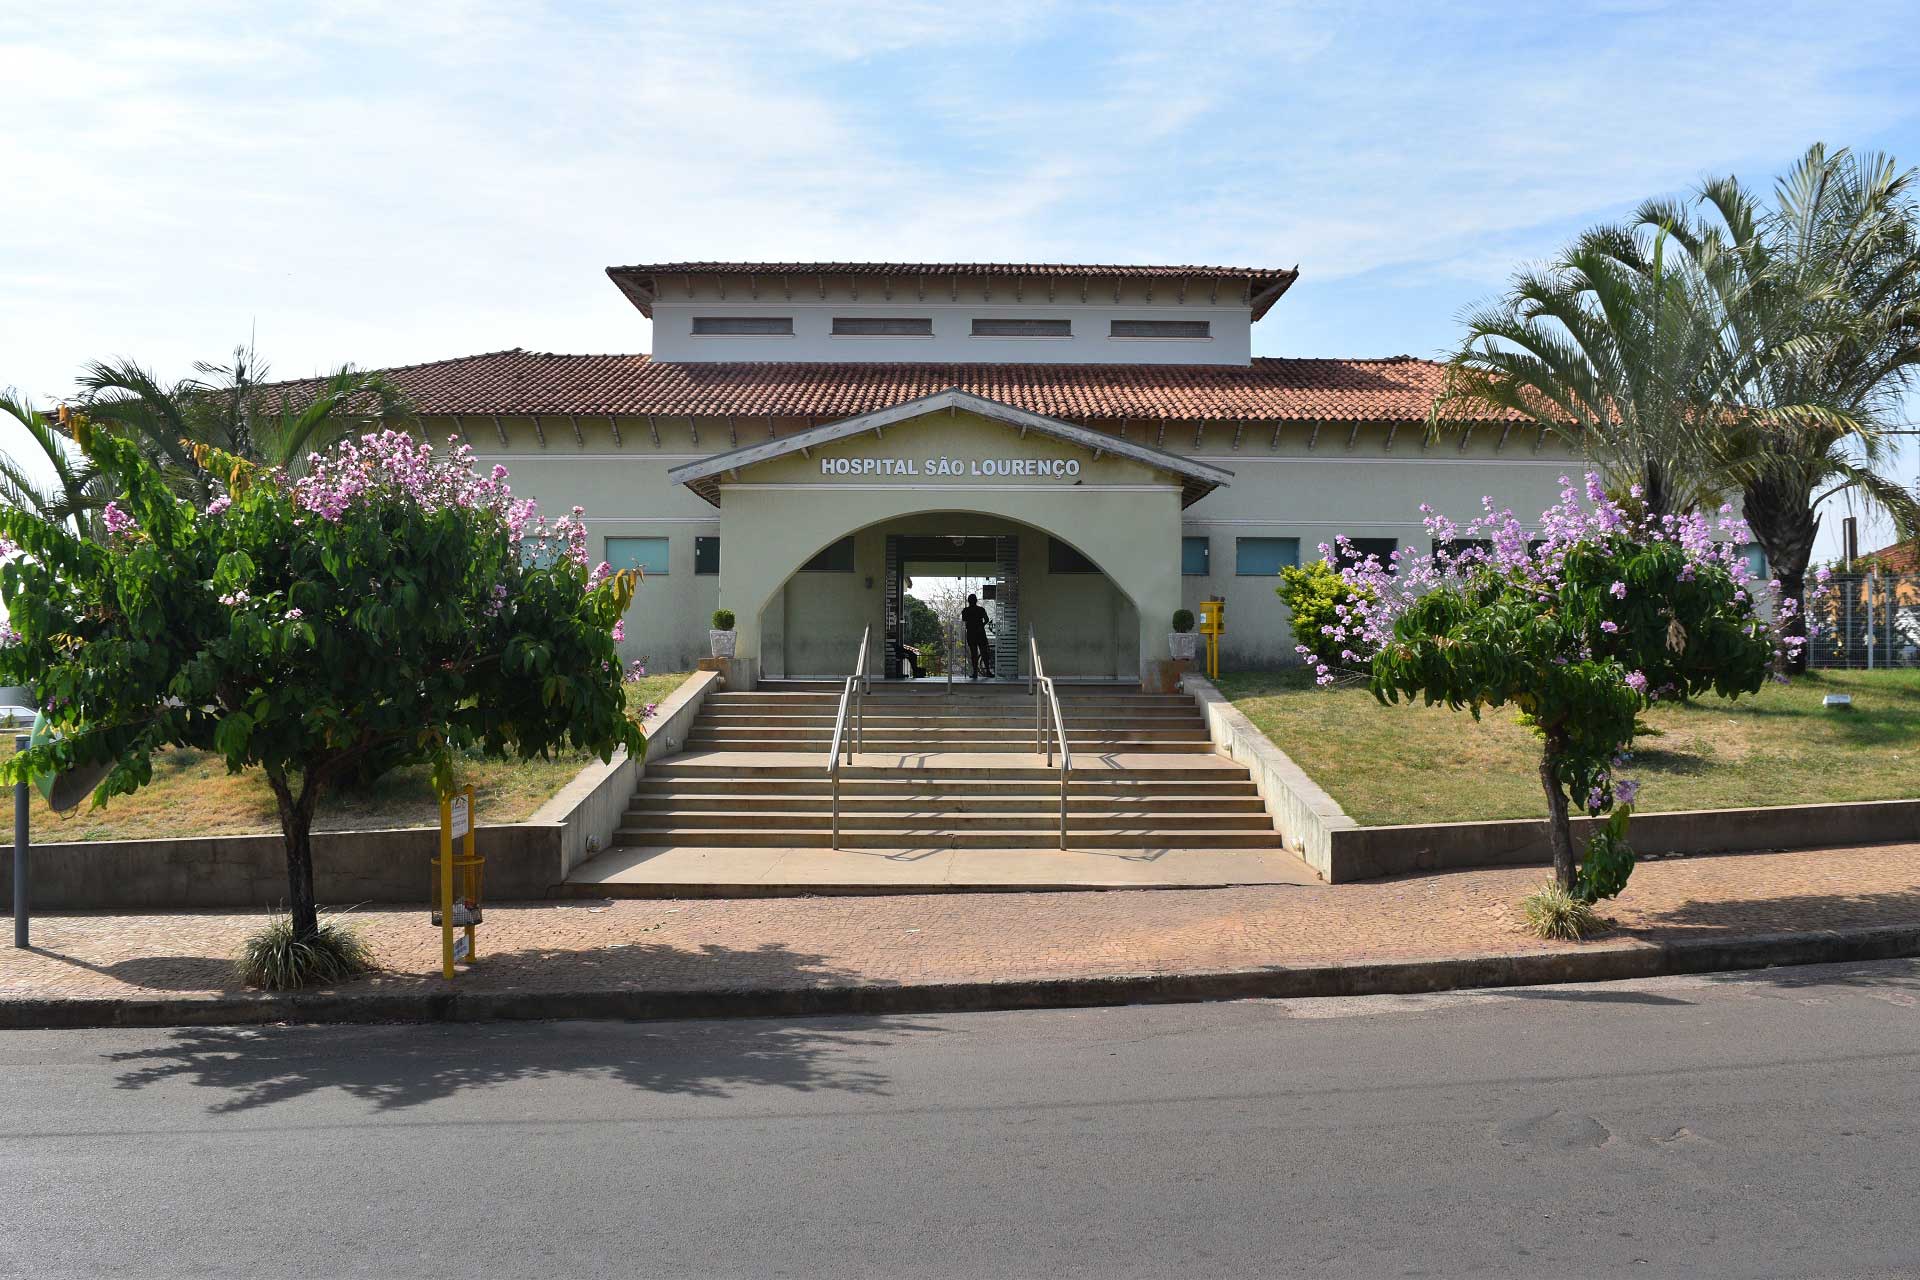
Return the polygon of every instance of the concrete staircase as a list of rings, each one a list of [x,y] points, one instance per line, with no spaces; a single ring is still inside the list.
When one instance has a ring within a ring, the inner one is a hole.
[[[1022,685],[956,685],[951,697],[942,685],[874,685],[865,700],[860,751],[869,754],[941,752],[1032,752],[1035,748],[1035,702]],[[754,691],[710,694],[686,741],[688,751],[829,752],[840,686],[821,682],[771,682]],[[1194,701],[1181,695],[1148,695],[1125,689],[1061,685],[1059,690],[1070,743],[1076,756],[1115,752],[1211,754],[1213,747]]]
[[[852,765],[842,765],[840,841],[831,838],[831,789],[825,766],[838,700],[838,687],[775,683],[750,692],[709,694],[682,754],[648,766],[614,841],[620,846],[724,849],[985,850],[1059,849],[1060,772],[1034,754],[1034,704],[1023,685],[958,687],[950,698],[942,686],[874,686],[866,702],[865,744]],[[1278,850],[1282,843],[1246,769],[1216,754],[1192,699],[1093,686],[1060,686],[1074,766],[1068,789],[1068,845],[1082,850]]]

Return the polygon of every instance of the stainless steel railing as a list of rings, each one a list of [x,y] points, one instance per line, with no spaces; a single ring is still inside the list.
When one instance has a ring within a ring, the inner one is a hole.
[[[846,762],[851,765],[853,754],[864,747],[864,699],[870,688],[868,657],[871,629],[864,629],[853,674],[844,680],[838,705],[827,767],[831,794],[831,818],[830,847],[837,849],[840,811],[840,767],[844,740]],[[852,717],[852,734],[847,733],[850,713]]]
[[[1065,729],[1063,716],[1053,680],[1046,675],[1034,631],[1030,629],[1030,690],[1036,691],[1036,752],[1044,753],[1048,765],[1052,765],[1053,749],[1057,743],[1060,760],[1059,825],[1060,846],[1064,851],[1068,846],[1068,795],[1071,766],[1071,752]]]

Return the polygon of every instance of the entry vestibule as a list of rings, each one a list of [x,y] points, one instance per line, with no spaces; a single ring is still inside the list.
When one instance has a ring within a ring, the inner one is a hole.
[[[1023,671],[1026,630],[1034,629],[1051,675],[1137,679],[1166,656],[1166,633],[1181,602],[1180,513],[1185,503],[1227,481],[1225,471],[961,393],[947,391],[922,401],[722,454],[672,473],[719,507],[724,545],[718,603],[736,613],[738,659],[748,675],[845,675],[851,668],[863,628],[872,627],[869,674],[887,673],[888,540],[923,538],[994,538],[997,579],[1006,577],[1017,625],[1009,640]],[[820,555],[852,536],[851,571],[845,554]]]

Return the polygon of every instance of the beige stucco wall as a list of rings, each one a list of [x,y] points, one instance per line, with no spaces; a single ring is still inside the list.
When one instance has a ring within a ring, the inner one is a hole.
[[[1293,639],[1271,581],[1234,574],[1234,539],[1249,536],[1296,537],[1304,560],[1337,534],[1390,537],[1425,550],[1418,506],[1423,501],[1459,518],[1472,515],[1486,494],[1530,518],[1556,498],[1558,476],[1577,473],[1580,465],[1555,441],[1537,449],[1533,433],[1483,430],[1424,446],[1417,429],[1362,428],[1289,426],[1275,439],[1271,428],[1135,422],[1126,437],[1232,470],[1233,481],[1184,511],[1150,493],[1088,491],[1088,483],[1137,483],[1143,475],[1119,460],[1078,453],[1088,468],[1079,487],[1007,481],[999,494],[900,489],[885,503],[854,489],[835,494],[818,484],[818,453],[752,479],[808,486],[791,492],[744,490],[785,533],[776,552],[793,567],[842,534],[863,527],[852,583],[821,584],[829,575],[807,575],[763,600],[759,642],[796,674],[814,660],[837,672],[851,660],[845,617],[880,615],[886,521],[962,508],[1049,530],[1059,518],[1093,526],[1130,525],[1128,575],[1153,577],[1140,566],[1161,565],[1161,599],[1142,616],[1123,589],[1058,578],[1042,587],[1044,537],[1022,537],[1022,622],[1040,626],[1054,670],[1129,675],[1143,643],[1160,654],[1171,609],[1217,594],[1227,598],[1229,626],[1222,654],[1229,667],[1291,663]],[[606,418],[579,418],[579,439],[565,416],[545,416],[538,435],[526,417],[493,420],[466,418],[458,425],[484,460],[505,462],[518,492],[537,498],[549,514],[584,505],[597,558],[608,535],[666,536],[671,572],[644,582],[629,618],[627,657],[648,657],[658,669],[687,666],[707,651],[708,616],[720,602],[720,579],[693,575],[693,538],[722,532],[722,511],[665,478],[671,467],[812,424],[794,419],[741,418],[734,421],[620,417],[618,444]],[[923,422],[889,428],[866,449],[869,455],[925,457],[956,431],[990,429],[1015,442],[1019,432],[941,412]],[[1212,572],[1206,577],[1178,577],[1181,534],[1209,536]],[[751,552],[731,523],[721,545],[723,571]],[[1029,435],[1027,455],[995,445],[996,456],[1044,456],[1069,447]],[[454,423],[438,418],[430,427],[442,439]],[[1081,550],[1112,570],[1106,558],[1083,546]]]

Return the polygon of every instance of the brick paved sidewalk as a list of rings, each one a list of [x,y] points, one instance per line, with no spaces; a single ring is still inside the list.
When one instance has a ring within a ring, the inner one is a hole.
[[[1659,860],[1639,866],[1623,898],[1605,907],[1619,928],[1598,943],[1549,945],[1519,931],[1513,904],[1544,875],[1531,868],[1462,872],[1356,885],[1169,891],[735,900],[575,902],[490,906],[480,933],[481,964],[455,983],[460,992],[676,991],[1025,981],[1229,971],[1645,946],[1679,938],[1740,936],[1920,923],[1920,845],[1900,845]],[[235,991],[229,960],[259,914],[200,912],[144,915],[50,915],[35,920],[33,953],[0,950],[0,1000],[206,996]],[[437,973],[438,937],[422,909],[373,909],[356,912],[386,969],[339,992],[414,993],[445,988]]]

